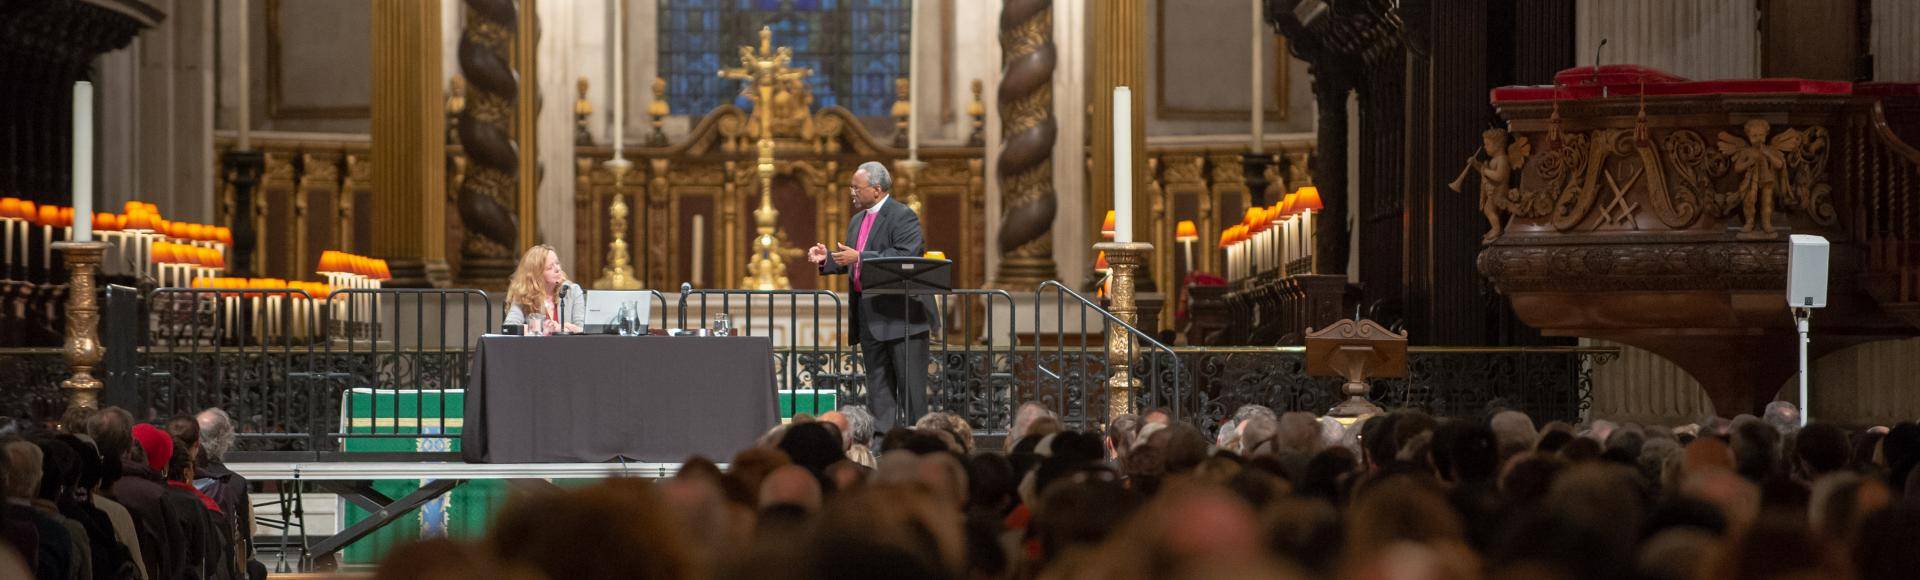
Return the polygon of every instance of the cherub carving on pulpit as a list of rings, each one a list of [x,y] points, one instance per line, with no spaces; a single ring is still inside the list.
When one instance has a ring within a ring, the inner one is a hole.
[[[1482,244],[1490,243],[1503,235],[1503,217],[1515,211],[1520,191],[1512,184],[1532,150],[1527,138],[1522,137],[1510,143],[1505,129],[1493,128],[1482,133],[1483,143],[1481,150],[1470,156],[1460,178],[1449,184],[1449,188],[1459,193],[1464,185],[1464,179],[1469,171],[1480,176],[1480,193],[1479,206],[1491,229],[1483,237]],[[1480,151],[1486,152],[1488,158],[1483,161],[1479,158]]]
[[[1787,156],[1798,151],[1803,141],[1803,133],[1794,129],[1789,129],[1769,139],[1770,123],[1759,118],[1744,123],[1745,140],[1723,131],[1719,135],[1718,149],[1732,160],[1732,169],[1741,175],[1738,191],[1744,222],[1741,233],[1753,233],[1757,226],[1762,233],[1773,234],[1772,218],[1776,196],[1789,181]]]

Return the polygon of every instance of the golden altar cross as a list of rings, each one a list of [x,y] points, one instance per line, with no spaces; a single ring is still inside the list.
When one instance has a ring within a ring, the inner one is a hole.
[[[777,230],[778,211],[771,203],[771,184],[775,172],[772,105],[775,88],[779,83],[803,79],[812,73],[810,69],[788,67],[793,57],[789,47],[772,48],[770,27],[760,29],[758,52],[751,46],[740,47],[741,68],[718,71],[722,78],[751,81],[757,95],[749,97],[754,100],[755,114],[760,120],[757,144],[758,153],[757,174],[761,183],[761,199],[759,207],[754,211],[757,232],[748,268],[748,276],[741,282],[744,288],[763,290],[783,290],[791,288],[784,259],[797,251],[784,248]]]

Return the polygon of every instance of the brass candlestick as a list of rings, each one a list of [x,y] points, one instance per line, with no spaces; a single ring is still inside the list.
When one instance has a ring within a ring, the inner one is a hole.
[[[69,274],[66,336],[62,352],[74,374],[62,382],[62,390],[66,392],[69,406],[79,408],[98,408],[98,393],[103,389],[102,382],[92,375],[92,369],[102,361],[105,352],[99,341],[99,308],[95,295],[95,273],[109,244],[102,242],[55,242],[53,248],[62,252]]]
[[[1137,242],[1104,242],[1093,245],[1096,252],[1104,252],[1111,270],[1110,294],[1110,312],[1129,325],[1138,325],[1138,305],[1135,298],[1135,283],[1138,272],[1153,250],[1152,244]],[[1139,387],[1139,381],[1131,376],[1132,335],[1126,328],[1115,325],[1109,331],[1105,345],[1109,372],[1108,384],[1108,419],[1133,412],[1133,391]]]
[[[625,239],[629,209],[624,200],[624,180],[632,164],[623,157],[616,157],[605,164],[614,175],[614,189],[608,210],[612,240],[608,246],[608,265],[604,267],[602,275],[594,284],[595,289],[640,289],[640,283],[634,278],[629,256],[628,245]]]

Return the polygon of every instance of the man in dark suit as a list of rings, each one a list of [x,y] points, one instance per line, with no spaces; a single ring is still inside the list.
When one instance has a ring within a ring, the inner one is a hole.
[[[874,161],[861,164],[851,179],[850,192],[854,213],[843,241],[834,250],[818,243],[808,250],[808,260],[818,266],[822,274],[848,274],[852,280],[848,330],[856,333],[863,351],[867,389],[877,433],[884,433],[900,421],[897,398],[904,398],[907,425],[926,412],[925,378],[926,374],[930,308],[924,298],[912,300],[900,295],[862,295],[861,261],[885,257],[920,257],[924,252],[923,235],[917,215],[903,203],[890,198],[892,182],[888,168]]]

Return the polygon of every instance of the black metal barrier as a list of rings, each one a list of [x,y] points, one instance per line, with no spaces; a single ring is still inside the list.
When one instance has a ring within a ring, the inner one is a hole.
[[[103,309],[106,347],[104,403],[128,408],[145,421],[221,407],[235,419],[244,451],[319,453],[452,451],[412,444],[461,428],[463,398],[478,337],[497,328],[503,310],[484,291],[459,289],[342,290],[321,298],[296,290],[159,289],[140,296],[128,288],[111,288]],[[930,410],[954,413],[981,433],[1004,433],[1020,403],[1039,402],[1072,428],[1096,427],[1108,414],[1114,360],[1131,361],[1129,413],[1157,409],[1209,429],[1245,403],[1319,412],[1339,401],[1337,381],[1305,377],[1303,353],[1296,347],[1170,347],[1065,286],[1049,281],[1024,302],[1001,290],[957,290],[933,296],[938,324],[930,339],[926,385]],[[774,339],[776,397],[782,415],[815,414],[867,400],[858,341],[845,324],[848,306],[837,293],[816,291],[690,290],[678,294],[670,310],[665,296],[653,292],[655,329],[708,327],[724,313],[734,334]],[[1494,405],[1524,410],[1541,421],[1582,419],[1592,392],[1591,369],[1614,357],[1611,349],[1415,349],[1410,354],[1411,379],[1376,381],[1372,399],[1387,409],[1419,407],[1445,415],[1472,415]],[[64,405],[57,386],[65,368],[58,349],[0,349],[0,376],[23,379],[26,388],[0,389],[0,414],[46,421],[56,420]]]

